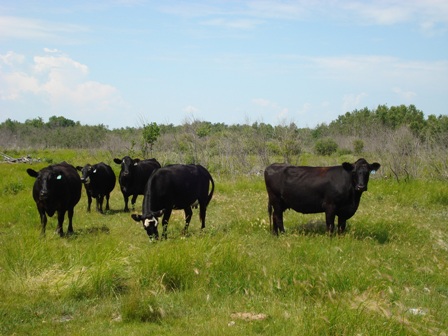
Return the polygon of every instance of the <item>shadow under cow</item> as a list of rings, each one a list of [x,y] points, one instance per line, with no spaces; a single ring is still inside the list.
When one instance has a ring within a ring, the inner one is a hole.
[[[367,228],[360,225],[351,226],[348,222],[345,233],[339,236],[351,236],[359,240],[365,240],[370,239],[380,244],[387,244],[390,240],[390,233],[383,228]],[[327,229],[325,221],[313,221],[308,222],[304,224],[299,224],[291,228],[291,233],[302,235],[327,235]],[[337,232],[334,236],[338,236]]]

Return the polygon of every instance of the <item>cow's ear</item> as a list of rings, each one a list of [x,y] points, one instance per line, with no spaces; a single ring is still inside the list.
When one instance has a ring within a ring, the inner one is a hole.
[[[139,222],[142,220],[142,216],[137,214],[132,214],[131,216],[134,221]]]
[[[166,209],[163,209],[158,211],[154,213],[153,212],[154,217],[160,217],[164,214],[165,210]]]
[[[76,166],[76,168],[78,171],[82,171],[83,167],[79,166]]]
[[[37,172],[34,170],[30,168],[29,169],[28,167],[27,172],[29,176],[37,178],[38,176],[38,172]]]
[[[342,165],[343,168],[349,172],[351,172],[354,168],[353,164],[346,162],[345,161]]]
[[[135,158],[133,161],[135,167],[140,161],[140,159],[139,158]]]
[[[122,160],[117,158],[113,158],[115,159],[113,161],[117,164],[121,164]]]
[[[381,166],[379,163],[375,162],[371,164],[370,165],[370,170],[371,172],[375,172],[379,170]]]

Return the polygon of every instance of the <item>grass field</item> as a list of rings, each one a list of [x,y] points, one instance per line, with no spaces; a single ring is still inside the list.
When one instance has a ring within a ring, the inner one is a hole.
[[[448,328],[448,190],[447,182],[420,180],[399,184],[378,174],[370,180],[369,189],[363,196],[359,210],[348,223],[348,232],[343,236],[330,237],[325,234],[324,215],[303,215],[290,211],[285,213],[286,234],[277,238],[270,234],[267,213],[267,197],[262,176],[215,177],[216,191],[207,213],[207,228],[201,233],[197,209],[194,213],[188,237],[182,236],[183,212],[175,210],[168,228],[168,239],[151,243],[142,227],[131,219],[130,214],[122,212],[124,204],[118,185],[111,196],[111,211],[103,215],[95,212],[86,213],[87,201],[84,192],[75,210],[73,236],[61,238],[55,234],[56,218],[49,218],[46,238],[40,238],[40,221],[31,193],[34,180],[26,174],[27,164],[0,164],[0,335],[247,335],[251,334],[282,335],[446,335]],[[64,159],[76,165],[88,162],[73,162],[74,157],[56,157],[54,162]],[[138,197],[136,210],[140,210],[142,197]],[[36,170],[49,164],[33,164]]]

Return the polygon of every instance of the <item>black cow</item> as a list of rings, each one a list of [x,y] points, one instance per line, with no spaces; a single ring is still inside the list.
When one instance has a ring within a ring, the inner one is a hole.
[[[278,235],[278,230],[284,233],[283,212],[290,208],[298,212],[306,214],[325,212],[327,231],[333,234],[335,217],[338,216],[338,232],[343,233],[346,226],[346,221],[354,215],[359,205],[362,194],[367,189],[370,173],[379,169],[381,164],[377,163],[370,164],[364,159],[359,159],[353,164],[345,162],[340,166],[324,167],[295,166],[284,164],[272,164],[265,169],[264,176],[269,199],[268,204],[268,210],[274,233]]]
[[[91,208],[92,198],[96,198],[96,210],[103,213],[103,201],[106,197],[106,211],[110,209],[109,202],[110,194],[114,188],[116,183],[116,178],[115,174],[110,166],[102,162],[93,165],[87,164],[83,167],[79,166],[75,168],[82,173],[81,181],[84,185],[88,199],[87,211],[90,212]]]
[[[73,166],[65,162],[52,165],[42,169],[38,172],[32,169],[27,169],[27,173],[32,177],[36,178],[33,188],[33,197],[37,206],[41,221],[41,235],[45,235],[45,231],[47,220],[47,213],[51,218],[57,211],[58,217],[57,233],[62,237],[63,235],[63,224],[65,213],[68,212],[69,225],[67,230],[68,234],[72,234],[73,230],[72,221],[74,213],[74,208],[80,199],[82,187],[81,180],[77,171]]]
[[[162,237],[166,239],[168,222],[173,209],[183,209],[185,213],[185,223],[184,233],[186,233],[192,216],[192,206],[199,204],[201,228],[205,228],[206,209],[213,195],[214,189],[214,182],[212,177],[208,171],[201,165],[184,165],[178,164],[166,166],[155,171],[148,181],[142,206],[142,215],[133,214],[131,215],[134,220],[138,222],[142,221],[145,229],[149,237],[158,239],[158,222],[157,218],[163,215],[162,223],[163,229]],[[209,185],[211,181],[211,190],[209,194]]]
[[[119,181],[125,204],[124,211],[129,212],[128,204],[129,196],[132,196],[131,203],[133,209],[138,195],[144,195],[145,187],[147,182],[153,171],[161,167],[160,163],[155,158],[151,159],[141,160],[137,158],[133,159],[126,155],[123,159],[114,158],[114,162],[121,165],[121,170],[119,176]]]

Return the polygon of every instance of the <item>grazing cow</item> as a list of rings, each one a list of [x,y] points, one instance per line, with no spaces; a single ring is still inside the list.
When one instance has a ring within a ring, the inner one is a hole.
[[[137,158],[133,159],[126,155],[123,159],[114,158],[114,162],[121,165],[121,170],[119,176],[119,182],[124,199],[125,204],[124,211],[129,212],[128,204],[129,196],[132,195],[131,204],[133,209],[138,195],[144,195],[145,186],[153,171],[161,167],[160,163],[155,158],[151,159],[141,160]]]
[[[84,185],[88,199],[87,211],[90,212],[91,208],[92,198],[96,198],[96,210],[103,214],[103,201],[106,197],[106,211],[110,209],[109,202],[110,194],[114,188],[116,183],[116,178],[115,174],[110,166],[102,162],[93,165],[87,164],[83,167],[79,166],[75,168],[82,173],[81,181]]]
[[[184,233],[186,233],[192,216],[192,206],[199,205],[201,228],[205,228],[206,209],[213,195],[214,189],[214,182],[212,177],[208,171],[201,165],[185,165],[178,164],[166,166],[155,171],[148,181],[142,206],[142,215],[132,214],[131,216],[137,223],[141,221],[149,237],[158,239],[158,217],[163,216],[162,222],[163,230],[162,238],[166,238],[168,222],[173,209],[183,209],[185,213],[185,223]],[[209,185],[211,182],[211,190],[209,194]]]
[[[283,213],[288,208],[304,214],[325,212],[327,231],[333,234],[335,217],[338,216],[338,232],[343,233],[346,226],[346,221],[354,215],[359,205],[362,194],[367,189],[370,173],[379,169],[381,164],[375,162],[370,164],[364,159],[359,159],[353,164],[345,162],[340,166],[324,167],[295,166],[284,164],[272,164],[265,169],[264,176],[269,199],[268,204],[268,210],[274,233],[284,232]]]
[[[41,221],[41,235],[45,235],[45,231],[47,220],[47,213],[51,218],[56,211],[58,214],[58,221],[57,232],[62,238],[63,234],[63,224],[65,213],[68,212],[69,223],[67,233],[72,235],[73,231],[72,221],[75,205],[80,201],[82,187],[81,180],[77,171],[73,166],[65,162],[61,163],[52,165],[42,169],[38,172],[32,169],[27,169],[27,173],[32,177],[36,178],[33,188],[33,197],[37,206]]]

